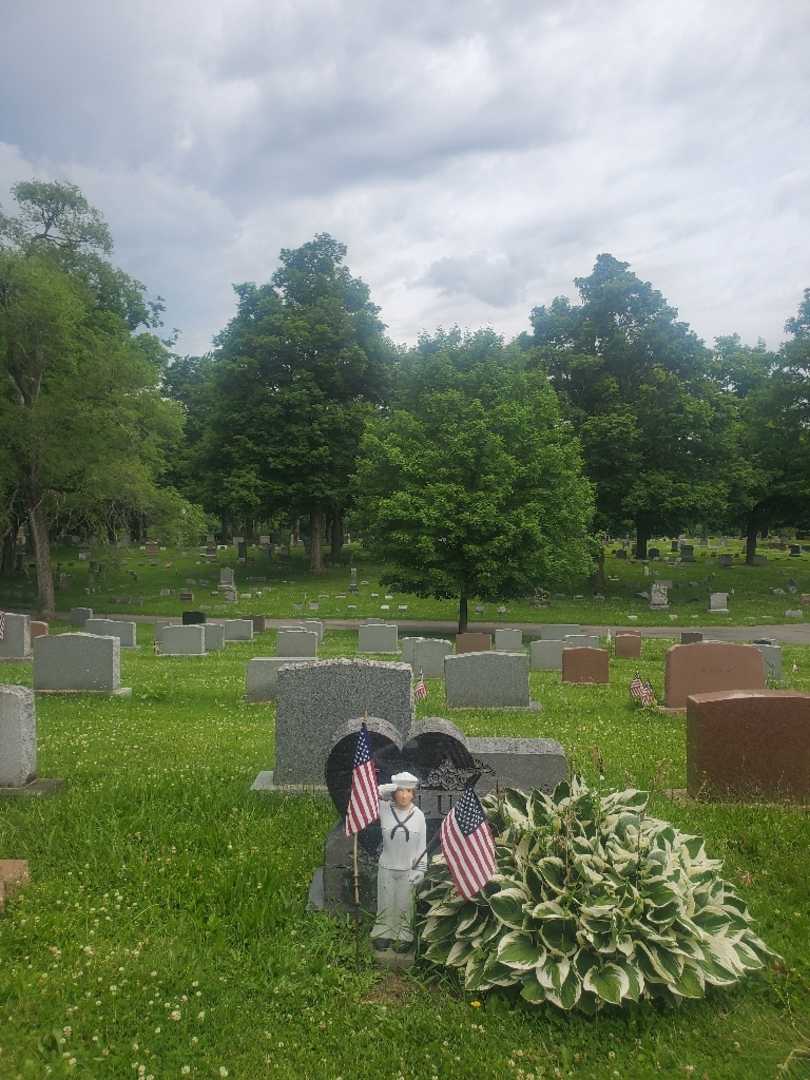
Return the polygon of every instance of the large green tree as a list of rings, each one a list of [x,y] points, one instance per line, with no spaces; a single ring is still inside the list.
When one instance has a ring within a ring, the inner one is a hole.
[[[0,427],[3,431],[1,475],[7,501],[24,508],[35,550],[40,611],[49,616],[55,609],[49,538],[55,519],[70,514],[98,522],[119,511],[145,508],[156,495],[156,480],[163,468],[165,447],[180,436],[180,410],[162,398],[158,387],[165,348],[149,329],[157,320],[157,309],[146,300],[142,286],[105,261],[110,249],[109,233],[100,216],[73,185],[37,182],[19,184],[12,190],[19,206],[19,215],[0,218]],[[132,333],[144,321],[148,329]]]
[[[730,452],[732,411],[721,388],[709,377],[709,352],[658,291],[631,272],[627,264],[605,254],[598,256],[592,274],[575,280],[582,302],[574,305],[564,296],[531,311],[533,333],[522,338],[547,369],[568,416],[582,440],[588,476],[595,482],[599,527],[614,530],[635,526],[638,557],[645,557],[649,536],[675,531],[725,509],[728,483],[723,468]]]
[[[268,285],[248,283],[236,286],[238,312],[217,339],[213,375],[213,409],[198,454],[207,483],[206,506],[232,518],[270,517],[282,508],[292,516],[309,514],[311,570],[322,572],[322,541],[327,517],[332,521],[332,555],[337,556],[342,542],[342,518],[351,497],[350,482],[365,421],[385,394],[392,348],[384,336],[378,308],[371,302],[368,287],[345,266],[346,247],[324,233],[299,248],[281,250],[279,268]]]
[[[382,582],[417,595],[459,599],[459,631],[466,629],[470,597],[493,601],[525,596],[542,584],[572,578],[590,567],[588,531],[593,509],[591,487],[582,474],[579,446],[544,375],[522,369],[522,357],[489,330],[465,336],[453,331],[424,339],[403,366],[396,408],[367,425],[357,472],[358,514],[366,546],[388,567]]]

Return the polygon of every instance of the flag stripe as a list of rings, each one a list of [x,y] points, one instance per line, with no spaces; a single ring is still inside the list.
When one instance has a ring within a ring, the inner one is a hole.
[[[371,751],[367,728],[364,722],[358,734],[353,762],[351,787],[345,821],[345,832],[348,837],[355,834],[379,819],[379,798],[377,788],[377,776]]]

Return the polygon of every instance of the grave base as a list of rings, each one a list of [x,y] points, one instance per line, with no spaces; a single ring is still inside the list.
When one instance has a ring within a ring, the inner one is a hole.
[[[415,949],[407,953],[398,953],[392,949],[382,950],[376,950],[372,949],[372,955],[376,965],[393,971],[406,971],[411,969],[415,962]]]
[[[686,804],[694,804],[705,805],[709,803],[717,804],[730,803],[746,806],[772,807],[782,809],[787,808],[810,813],[810,804],[793,800],[776,801],[772,799],[745,797],[738,793],[724,797],[719,797],[715,794],[703,796],[689,796],[687,788],[665,789],[660,793],[674,802]]]
[[[96,696],[129,698],[132,694],[132,688],[123,687],[112,691],[77,689],[79,690],[63,689],[35,689],[35,693],[41,695],[75,695],[84,694]]]
[[[159,652],[155,655],[162,658],[182,658],[205,657],[208,653],[184,653],[176,654]]]
[[[19,657],[0,657],[0,663],[9,663],[32,662],[33,658],[33,654],[28,654],[30,655]]]
[[[11,797],[23,797],[27,796],[40,797],[54,795],[59,793],[65,788],[65,780],[53,778],[37,778],[22,787],[0,787],[0,798]]]
[[[679,716],[686,714],[686,707],[672,707],[664,705],[656,705],[656,710],[666,715]]]
[[[272,792],[294,794],[327,794],[328,790],[325,784],[323,785],[276,784],[273,779],[274,775],[273,770],[265,770],[258,774],[250,790],[260,792]]]
[[[526,712],[541,712],[543,707],[542,704],[531,699],[529,704],[525,706],[521,705],[477,705],[447,706],[449,711],[454,712],[471,709],[496,709],[505,711]]]

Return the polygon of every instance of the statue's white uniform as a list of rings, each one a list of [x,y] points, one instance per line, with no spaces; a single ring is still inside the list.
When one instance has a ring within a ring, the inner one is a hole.
[[[396,942],[409,942],[413,940],[413,889],[423,879],[427,864],[426,845],[426,824],[424,815],[420,808],[413,804],[404,810],[386,799],[381,799],[379,805],[383,845],[378,867],[377,917],[371,933],[371,938],[389,938]],[[381,794],[388,794],[391,785],[382,785]],[[412,865],[418,859],[415,870]]]

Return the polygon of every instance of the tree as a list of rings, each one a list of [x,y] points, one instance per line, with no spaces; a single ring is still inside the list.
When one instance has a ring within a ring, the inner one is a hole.
[[[729,454],[731,410],[720,388],[708,376],[709,352],[658,291],[631,272],[628,265],[607,254],[598,256],[591,276],[574,280],[583,302],[574,306],[563,296],[532,311],[533,334],[524,336],[522,342],[547,369],[562,402],[565,415],[571,419],[583,445],[588,476],[595,482],[599,528],[615,530],[635,525],[638,557],[645,557],[648,538],[658,532],[673,532],[709,514],[720,514],[725,507],[727,487],[721,466]]]
[[[754,347],[744,345],[737,334],[716,339],[713,363],[717,378],[733,397],[736,413],[734,428],[735,452],[729,463],[730,485],[730,517],[734,524],[744,529],[746,536],[746,563],[754,564],[758,536],[769,529],[785,525],[795,525],[805,520],[810,510],[810,438],[808,434],[810,411],[808,372],[810,349],[802,348],[801,309],[798,318],[787,320],[786,331],[792,336],[777,353],[767,350],[762,342]]]
[[[322,573],[322,540],[326,517],[332,519],[332,557],[337,557],[342,539],[342,517],[351,497],[350,482],[365,421],[385,395],[391,349],[365,283],[352,276],[343,262],[347,248],[325,233],[297,249],[281,249],[280,266],[268,285],[247,283],[236,286],[238,312],[217,339],[213,378],[215,406],[200,452],[209,487],[207,505],[244,518],[268,517],[283,507],[291,516],[309,514],[311,570]]]
[[[590,485],[582,476],[579,446],[568,424],[561,420],[555,396],[542,374],[519,369],[520,356],[489,331],[465,336],[454,330],[424,339],[405,365],[399,408],[368,423],[357,468],[358,514],[366,545],[388,568],[381,581],[403,591],[439,598],[459,598],[459,633],[466,629],[470,596],[492,601],[527,596],[542,583],[574,577],[590,567],[587,532],[593,510]]]
[[[36,558],[40,611],[49,616],[55,608],[50,552],[50,531],[55,515],[72,514],[101,521],[121,508],[146,504],[154,495],[166,445],[179,437],[180,415],[175,406],[163,400],[159,392],[160,369],[165,351],[158,339],[147,331],[134,336],[130,322],[140,314],[152,323],[156,309],[141,297],[143,287],[103,261],[109,249],[109,235],[100,217],[71,185],[33,183],[14,187],[21,212],[17,218],[3,217],[0,223],[0,424],[4,432],[2,477],[11,478],[7,488],[27,514]]]

